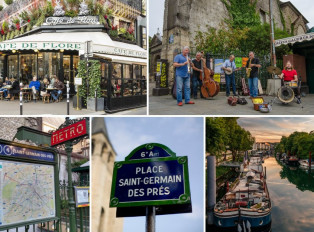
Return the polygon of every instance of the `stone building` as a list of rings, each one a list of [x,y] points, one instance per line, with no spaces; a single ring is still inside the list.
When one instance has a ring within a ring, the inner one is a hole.
[[[155,69],[156,69],[157,60],[161,59],[162,42],[162,38],[158,28],[158,31],[153,37],[150,43],[150,46],[149,51],[150,49],[149,56],[149,67],[150,79],[151,81],[154,80],[154,75],[156,71]]]
[[[113,148],[109,139],[104,119],[105,118],[97,117],[92,120],[92,163],[91,161],[92,169],[91,177],[92,185],[92,194],[91,198],[92,200],[91,221],[92,231],[97,232],[108,232],[106,231],[122,232],[123,226],[123,219],[119,218],[116,218],[116,208],[109,208],[109,204],[111,187],[113,170],[114,163],[116,155],[114,148]]]
[[[174,56],[181,52],[182,47],[187,46],[191,48],[192,53],[195,53],[195,48],[194,39],[197,31],[206,32],[208,27],[212,27],[217,28],[222,26],[225,19],[229,17],[226,7],[222,1],[218,0],[165,0],[162,47],[161,58],[169,60],[169,80],[172,80],[174,70],[172,65]],[[273,0],[273,10],[274,22],[277,28],[284,29],[295,34],[304,34],[308,29],[306,25],[308,22],[305,18],[295,7],[291,2],[284,2]],[[257,0],[256,10],[260,17],[262,23],[269,23],[269,0]]]

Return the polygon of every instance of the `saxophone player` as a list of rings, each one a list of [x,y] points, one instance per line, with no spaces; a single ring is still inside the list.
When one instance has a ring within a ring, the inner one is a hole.
[[[247,72],[250,95],[252,97],[257,97],[258,95],[258,78],[259,68],[261,68],[260,62],[258,58],[255,58],[255,55],[253,51],[249,52],[249,59],[246,66],[246,72]]]

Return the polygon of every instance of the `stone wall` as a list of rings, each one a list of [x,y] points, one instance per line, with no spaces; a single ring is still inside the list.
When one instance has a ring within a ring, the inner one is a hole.
[[[1,127],[0,134],[0,139],[11,141],[12,141],[17,131],[18,126],[19,127],[24,126],[30,127],[37,130],[41,130],[42,120],[42,118],[22,117],[4,117],[0,118],[0,129]]]
[[[92,215],[91,215],[93,231],[109,231],[122,232],[123,226],[123,219],[119,218],[116,218],[116,208],[109,208],[110,195],[114,162],[116,155],[107,138],[103,133],[92,134],[92,143],[93,147],[92,160],[92,167],[91,180],[93,184],[92,193]]]
[[[299,16],[292,7],[289,7],[289,5],[285,5],[282,9],[282,12],[285,20],[286,28],[289,33],[291,33],[291,29],[293,28],[293,34],[296,35],[303,34],[307,31],[305,22],[304,18],[300,15]]]

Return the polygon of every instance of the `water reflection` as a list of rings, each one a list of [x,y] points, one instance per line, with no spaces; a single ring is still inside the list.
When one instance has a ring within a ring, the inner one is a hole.
[[[272,232],[301,232],[314,231],[314,222],[313,218],[314,212],[314,178],[313,173],[307,173],[303,170],[300,169],[292,170],[288,167],[284,166],[280,166],[274,158],[270,158],[265,161],[264,165],[267,169],[267,183],[273,205],[272,212]]]

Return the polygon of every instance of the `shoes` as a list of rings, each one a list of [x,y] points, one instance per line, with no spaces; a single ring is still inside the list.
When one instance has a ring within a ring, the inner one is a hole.
[[[197,99],[197,96],[194,96],[194,99]]]
[[[238,94],[233,94],[234,97],[238,97]]]
[[[182,106],[183,104],[184,103],[180,102],[179,101],[178,106]]]
[[[231,94],[226,94],[226,97],[229,97],[230,95]]]
[[[190,101],[185,104],[196,104],[192,101]]]

